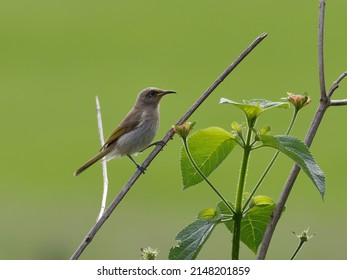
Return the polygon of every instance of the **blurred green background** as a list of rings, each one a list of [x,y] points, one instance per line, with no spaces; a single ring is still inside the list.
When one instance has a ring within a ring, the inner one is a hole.
[[[221,97],[237,100],[263,98],[276,101],[285,96],[287,91],[301,93],[307,91],[313,101],[301,114],[293,134],[303,139],[318,103],[317,40],[318,0],[264,1],[161,1],[69,1],[31,1],[3,0],[0,4],[0,48],[1,136],[0,259],[68,259],[95,221],[99,211],[102,189],[101,165],[94,166],[79,177],[72,177],[74,170],[97,152],[99,147],[95,110],[95,94],[100,98],[105,135],[117,125],[134,103],[137,93],[147,86],[175,89],[179,94],[166,97],[161,104],[161,126],[157,137],[158,141],[223,70],[262,32],[268,32],[268,36],[255,50],[216,90],[190,119],[197,122],[196,129],[217,125],[229,130],[232,120],[243,121],[243,115],[233,107],[218,104]],[[159,259],[165,259],[177,233],[194,219],[199,210],[217,205],[218,199],[204,183],[182,192],[179,165],[180,138],[175,137],[159,155],[109,219],[83,254],[81,259],[140,259],[140,247],[151,246],[160,250]],[[316,234],[299,255],[299,259],[345,259],[347,247],[346,236],[347,223],[345,206],[346,190],[346,131],[342,121],[346,119],[347,108],[335,107],[327,113],[312,146],[312,152],[327,176],[327,190],[324,204],[315,186],[301,173],[287,204],[287,209],[277,229],[268,255],[269,259],[289,259],[298,242],[292,231],[300,233],[309,227],[311,234]],[[347,42],[345,30],[347,1],[327,1],[325,39],[326,79],[328,87],[347,67]],[[238,148],[210,178],[228,198],[233,199],[241,154]],[[201,252],[198,259],[229,259],[231,245],[230,235],[224,226],[218,226]],[[108,163],[110,186],[109,203],[134,172],[134,165],[124,158]],[[260,192],[277,199],[293,162],[281,156]],[[274,134],[284,133],[293,110],[273,110],[261,116],[258,126],[270,123]],[[252,155],[248,181],[248,190],[254,185],[272,155],[273,151],[265,149]],[[347,85],[343,81],[334,98],[347,98]],[[240,257],[254,260],[254,254],[244,247]],[[149,155],[147,151],[136,158],[140,163]]]

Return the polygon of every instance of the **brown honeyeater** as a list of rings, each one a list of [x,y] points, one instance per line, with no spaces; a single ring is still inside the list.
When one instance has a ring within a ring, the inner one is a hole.
[[[162,97],[167,94],[176,93],[172,90],[167,90],[151,87],[141,91],[138,96],[134,106],[117,127],[106,140],[104,144],[96,155],[78,169],[74,174],[76,176],[101,159],[108,160],[118,157],[127,156],[132,160],[140,171],[144,173],[144,169],[138,164],[134,160],[131,156],[147,148],[151,143],[155,136],[159,126],[159,104]]]

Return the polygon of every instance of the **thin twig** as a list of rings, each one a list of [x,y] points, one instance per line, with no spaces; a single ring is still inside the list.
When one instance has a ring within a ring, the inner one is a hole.
[[[344,100],[331,100],[330,102],[330,106],[342,106],[347,105],[347,99],[342,99]]]
[[[103,159],[102,163],[103,183],[103,192],[101,206],[100,212],[98,217],[98,221],[100,219],[104,212],[106,207],[106,203],[108,190],[108,184],[107,165],[107,161]],[[100,105],[100,103],[97,95],[96,97],[97,119],[100,142],[101,146],[105,145],[104,144],[104,137],[102,121]]]
[[[319,8],[319,12],[318,33],[318,59],[319,79],[321,96],[321,100],[327,100],[325,81],[324,59],[324,52],[323,48],[324,40],[324,28],[325,8],[325,0],[320,0]]]
[[[130,189],[140,176],[142,174],[138,169],[136,171],[109,206],[101,217],[91,229],[85,237],[77,249],[71,257],[71,259],[78,259],[81,254],[90,243],[96,234],[114,210]],[[201,96],[191,107],[185,114],[178,122],[177,125],[183,124],[194,112],[215,89],[236,67],[267,35],[265,32],[256,38],[226,70],[221,74]],[[159,153],[162,149],[162,145],[157,145],[143,163],[142,166],[144,168],[148,167],[151,162]],[[171,128],[166,134],[162,140],[162,142],[164,145],[172,138],[174,133]]]
[[[330,89],[329,88],[328,96],[331,97],[336,89],[339,87],[339,83],[347,76],[347,71],[345,71],[345,72],[341,74],[337,80],[335,81],[334,82]]]

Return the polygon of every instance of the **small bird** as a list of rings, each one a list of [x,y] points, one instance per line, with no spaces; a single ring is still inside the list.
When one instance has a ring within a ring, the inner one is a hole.
[[[97,155],[92,158],[77,170],[74,174],[76,176],[101,159],[108,160],[118,157],[126,156],[130,158],[141,172],[144,173],[144,169],[132,159],[132,155],[141,151],[147,148],[155,137],[159,124],[159,104],[162,97],[167,94],[176,93],[174,90],[167,90],[151,87],[141,91],[138,96],[134,106],[122,121],[119,126],[115,129],[107,139]]]

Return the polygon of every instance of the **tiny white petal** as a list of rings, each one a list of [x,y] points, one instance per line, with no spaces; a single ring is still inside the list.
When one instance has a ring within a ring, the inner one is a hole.
[[[226,103],[234,103],[230,100],[225,98],[221,98],[219,104]]]

